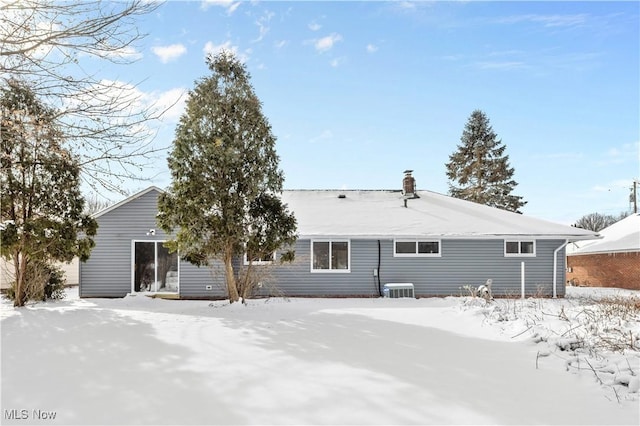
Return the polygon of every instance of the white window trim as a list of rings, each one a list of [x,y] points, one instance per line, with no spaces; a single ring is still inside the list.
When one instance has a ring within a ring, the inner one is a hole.
[[[274,251],[272,255],[272,260],[268,261],[255,261],[251,262],[251,265],[270,265],[274,263],[276,259],[276,252]],[[250,263],[248,259],[248,255],[245,251],[243,258],[243,262],[244,266],[248,266]]]
[[[394,239],[393,244],[393,256],[396,257],[442,257],[442,244],[440,239],[433,239],[421,238],[419,239]],[[427,242],[431,243],[436,242],[438,244],[439,253],[418,253],[418,242]],[[396,253],[396,242],[414,242],[416,253]]]
[[[312,239],[310,242],[310,273],[351,273],[351,239]],[[331,263],[332,255],[331,257],[332,244],[331,243],[335,242],[347,242],[348,260],[348,269],[331,269]],[[329,269],[314,269],[314,263],[313,265],[314,255],[313,248],[315,242],[329,242]]]
[[[536,257],[537,250],[536,247],[536,239],[518,239],[520,240],[511,239],[509,240],[504,240],[503,250],[504,252],[504,257]],[[521,243],[528,242],[533,243],[533,253],[521,253]],[[507,253],[507,243],[518,243],[518,253]]]

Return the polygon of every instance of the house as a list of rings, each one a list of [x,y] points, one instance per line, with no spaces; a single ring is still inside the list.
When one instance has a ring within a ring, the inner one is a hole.
[[[54,266],[58,267],[63,271],[67,286],[71,286],[78,285],[79,281],[79,258],[75,258],[69,262],[53,262]],[[15,279],[14,268],[12,261],[8,261],[4,258],[0,258],[0,290],[5,291],[10,288]]]
[[[574,285],[587,286],[613,287],[640,290],[640,214],[635,213],[600,231],[601,240],[593,241],[586,241],[572,244],[567,253],[567,280]]]
[[[526,294],[542,294],[550,296],[563,296],[565,292],[565,245],[570,242],[596,238],[598,234],[577,228],[557,224],[427,191],[416,191],[414,179],[407,170],[401,190],[285,190],[281,197],[297,217],[299,238],[295,246],[296,260],[290,264],[278,264],[279,254],[258,264],[271,263],[269,278],[281,294],[292,296],[342,296],[375,297],[381,295],[386,284],[410,285],[417,297],[459,295],[465,285],[479,286],[491,278],[494,295],[521,295],[523,278]],[[193,266],[165,248],[162,243],[170,238],[156,225],[157,199],[163,190],[151,187],[95,215],[99,227],[91,257],[80,269],[80,297],[121,297],[133,292],[172,293],[182,298],[218,298],[225,296],[224,271],[220,265],[205,269]],[[240,267],[245,261],[239,258],[236,263]]]

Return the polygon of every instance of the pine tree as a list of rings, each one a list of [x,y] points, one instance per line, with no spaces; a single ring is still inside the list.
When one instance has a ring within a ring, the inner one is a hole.
[[[488,117],[481,110],[474,110],[466,124],[457,151],[450,155],[449,161],[446,165],[449,181],[449,194],[454,197],[511,211],[521,213],[519,209],[527,203],[520,196],[510,195],[517,184],[513,179],[514,170],[509,164],[509,158],[505,153],[506,146],[497,137],[490,124]]]
[[[250,258],[266,257],[280,247],[292,245],[296,239],[296,220],[279,198],[284,180],[282,171],[278,169],[279,159],[275,151],[275,139],[267,120],[261,110],[261,104],[250,83],[250,77],[244,65],[229,52],[223,52],[206,60],[213,75],[200,80],[189,94],[185,112],[180,118],[168,163],[173,178],[169,190],[160,197],[158,223],[167,233],[177,229],[175,240],[168,243],[171,249],[178,250],[184,258],[199,266],[208,265],[213,259],[221,260],[225,266],[225,277],[229,300],[234,302],[247,296],[246,292],[239,292],[232,260],[248,251]],[[290,251],[284,259],[293,260]]]
[[[1,255],[14,265],[15,279],[15,306],[23,306],[27,300],[26,285],[44,285],[44,283],[30,283],[26,282],[32,274],[27,273],[38,265],[46,265],[52,261],[71,261],[76,255],[83,261],[87,259],[94,244],[92,238],[96,233],[98,223],[84,212],[84,200],[80,191],[80,167],[77,161],[64,146],[60,131],[56,124],[54,111],[44,106],[27,86],[15,81],[10,81],[1,91],[0,163],[2,172],[0,176],[1,207],[0,211]]]

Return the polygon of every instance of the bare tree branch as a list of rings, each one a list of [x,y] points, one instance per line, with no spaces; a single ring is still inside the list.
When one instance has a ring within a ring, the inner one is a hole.
[[[153,146],[154,133],[151,123],[160,118],[165,111],[150,103],[137,88],[140,82],[134,84],[107,79],[89,71],[82,64],[87,57],[117,64],[130,64],[140,58],[135,46],[146,36],[138,30],[137,19],[156,10],[160,3],[138,0],[123,2],[84,1],[80,2],[62,2],[47,0],[0,0],[0,70],[3,85],[13,78],[26,82],[36,95],[58,112],[56,117],[69,148],[79,157],[84,179],[94,190],[101,187],[111,190],[119,190],[124,180],[140,178],[142,168],[149,165],[158,149]]]

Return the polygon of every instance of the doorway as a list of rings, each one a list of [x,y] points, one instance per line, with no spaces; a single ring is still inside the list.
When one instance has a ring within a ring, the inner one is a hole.
[[[178,293],[179,289],[179,267],[178,256],[176,252],[172,253],[164,246],[164,241],[133,241],[133,259],[132,286],[134,292],[147,292]]]

